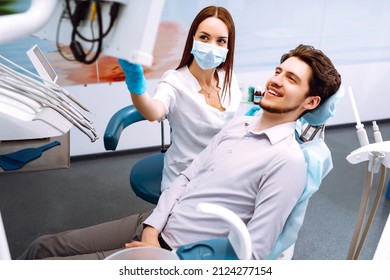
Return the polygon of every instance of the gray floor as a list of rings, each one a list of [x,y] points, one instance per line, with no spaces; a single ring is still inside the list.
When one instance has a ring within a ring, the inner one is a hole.
[[[0,173],[0,207],[8,237],[12,258],[16,257],[37,237],[43,234],[83,227],[118,218],[152,208],[151,204],[145,202],[135,196],[129,187],[128,176],[130,168],[137,160],[154,151],[135,151],[130,152],[113,152],[96,156],[71,158],[71,168],[65,169],[19,173]],[[346,258],[355,225],[361,197],[365,172],[365,164],[352,165],[347,162],[346,157],[349,153],[358,147],[354,126],[350,126],[326,128],[326,141],[332,152],[335,167],[323,182],[318,192],[314,194],[310,201],[303,226],[296,244],[294,259],[341,260]],[[390,211],[390,201],[382,198],[370,231],[360,255],[360,259],[372,259],[383,228]],[[378,121],[384,140],[390,139],[390,121]],[[367,132],[371,136],[371,125],[366,123]],[[373,193],[376,189],[378,179],[374,178]]]

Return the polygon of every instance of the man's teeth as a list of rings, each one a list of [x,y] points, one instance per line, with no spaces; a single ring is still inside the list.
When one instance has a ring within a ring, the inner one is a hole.
[[[274,91],[270,89],[269,88],[268,92],[273,95],[276,96],[281,96],[279,94]]]

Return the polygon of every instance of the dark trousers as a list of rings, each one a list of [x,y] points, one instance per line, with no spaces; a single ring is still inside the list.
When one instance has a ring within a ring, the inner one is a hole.
[[[22,255],[18,259],[76,259],[94,260],[103,259],[113,253],[124,248],[124,244],[136,240],[140,240],[143,228],[143,223],[147,217],[151,214],[152,210],[146,212],[129,216],[125,218],[81,229],[71,230],[56,234],[51,234],[42,236],[36,239]]]

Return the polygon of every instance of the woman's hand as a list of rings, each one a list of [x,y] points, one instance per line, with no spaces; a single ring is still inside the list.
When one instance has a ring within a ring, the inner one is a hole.
[[[138,64],[134,64],[122,59],[118,59],[118,62],[122,69],[125,74],[125,81],[128,88],[130,92],[137,95],[141,95],[145,93],[146,89],[146,81],[144,75],[142,66]]]

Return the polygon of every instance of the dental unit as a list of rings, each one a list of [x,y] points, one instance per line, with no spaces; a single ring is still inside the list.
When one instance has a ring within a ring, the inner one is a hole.
[[[0,55],[0,60],[18,69],[20,72],[14,70],[0,62],[0,120],[2,128],[0,135],[0,140],[16,140],[36,138],[42,138],[58,136],[68,132],[73,125],[89,137],[93,143],[98,137],[90,119],[83,114],[76,106],[86,111],[90,111],[65,90],[56,84],[32,73]]]
[[[356,120],[356,130],[359,142],[361,147],[355,150],[348,155],[346,159],[352,164],[357,164],[361,162],[367,162],[363,191],[356,223],[348,254],[346,259],[358,259],[358,258],[371,225],[381,197],[384,189],[386,176],[386,168],[390,167],[390,141],[383,141],[379,128],[375,120],[372,123],[375,143],[370,144],[363,124],[361,123],[351,87],[349,87],[348,90]],[[372,189],[373,177],[375,173],[378,173],[379,169],[381,170],[379,183],[371,207],[368,218],[367,216],[370,197]]]

